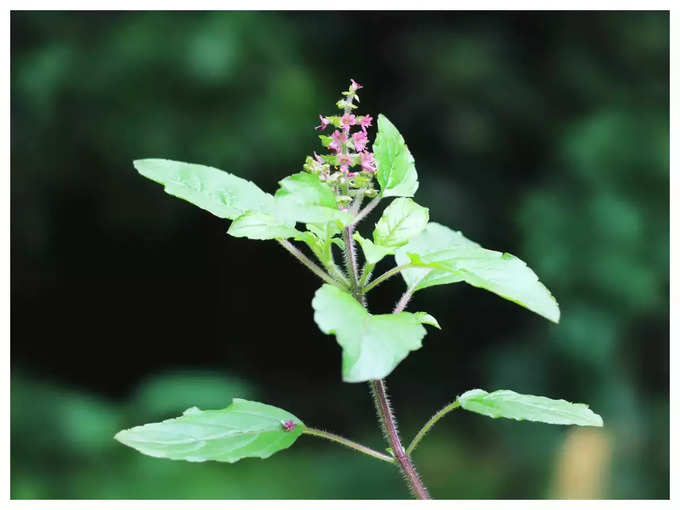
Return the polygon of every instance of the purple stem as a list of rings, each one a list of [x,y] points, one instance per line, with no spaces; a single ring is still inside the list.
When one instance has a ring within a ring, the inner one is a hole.
[[[392,448],[395,457],[414,495],[419,499],[430,499],[429,494],[401,443],[396,426],[396,421],[389,403],[383,378],[370,381],[376,407],[382,428]],[[380,200],[380,194],[355,218],[354,223],[346,227],[343,232],[345,247],[345,258],[348,274],[352,287],[352,294],[363,306],[368,307],[363,290],[359,287],[359,279],[355,248],[353,239],[354,225],[372,210]],[[404,301],[401,309],[394,312],[403,311],[413,290],[409,289],[398,303]],[[349,104],[345,109],[345,113],[350,113],[353,96],[350,96]]]
[[[396,422],[387,396],[384,380],[380,379],[370,381],[376,407],[384,433],[392,448],[393,453],[406,479],[413,494],[419,499],[430,499],[429,493],[420,478],[414,466],[402,445],[399,436],[396,426]]]
[[[404,475],[413,494],[419,499],[430,499],[429,493],[420,478],[414,466],[401,443],[396,426],[396,421],[388,400],[384,379],[370,380],[370,384],[376,408],[382,428],[401,470]],[[366,297],[358,285],[354,241],[352,235],[354,229],[350,226],[344,229],[345,241],[345,252],[349,275],[352,282],[354,296],[363,306],[367,307]],[[393,313],[401,312],[406,305],[415,287],[406,291]]]

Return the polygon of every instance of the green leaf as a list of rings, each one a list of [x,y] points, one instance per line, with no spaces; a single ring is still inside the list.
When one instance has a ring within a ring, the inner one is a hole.
[[[280,220],[269,214],[255,211],[249,211],[236,218],[230,226],[227,233],[235,237],[245,237],[258,240],[300,238],[304,234],[292,226],[281,222]]]
[[[307,232],[304,232],[302,236],[298,237],[297,239],[305,242],[325,267],[330,266],[333,261],[330,244],[339,240],[333,237],[341,231],[336,220],[331,222],[315,224],[306,224]]]
[[[374,229],[373,236],[375,244],[383,246],[396,248],[406,243],[413,237],[419,234],[427,225],[429,218],[429,210],[419,205],[409,198],[397,198],[384,210]]]
[[[603,421],[601,417],[589,409],[588,405],[579,403],[571,403],[564,400],[554,400],[546,397],[530,395],[522,395],[509,390],[500,390],[489,393],[480,389],[473,389],[458,397],[458,401],[463,409],[495,418],[499,417],[540,422],[563,425],[603,426]]]
[[[316,176],[305,172],[300,172],[287,177],[280,182],[280,189],[275,193],[276,205],[275,215],[285,222],[300,222],[316,224],[337,221],[347,224],[352,221],[352,216],[348,212],[338,209],[335,196],[331,188]]]
[[[431,286],[464,281],[471,285],[488,290],[502,297],[518,304],[554,322],[559,322],[560,312],[557,302],[546,287],[539,280],[535,273],[520,259],[510,254],[486,249],[467,239],[461,233],[436,223],[429,223],[422,233],[415,237],[407,244],[396,251],[395,256],[398,265],[412,263],[423,267],[405,269],[402,274],[408,286],[415,286],[415,291]]]
[[[145,159],[134,161],[134,166],[140,174],[165,186],[165,191],[169,194],[185,200],[221,218],[233,219],[249,210],[260,211],[270,211],[273,206],[274,198],[251,182],[218,169],[206,166],[163,159]]]
[[[364,256],[366,260],[369,264],[374,265],[388,255],[394,254],[394,248],[376,245],[371,240],[363,238],[358,232],[355,232],[353,238],[361,245]]]
[[[341,232],[341,228],[339,227],[337,222],[330,222],[323,224],[306,224],[306,228],[312,233],[319,239],[324,241],[332,239],[333,237]]]
[[[441,327],[436,319],[431,315],[427,313],[423,312],[416,312],[415,315],[417,315],[419,320],[422,324],[426,324],[437,328],[441,330]]]
[[[281,409],[266,404],[235,398],[227,408],[220,410],[200,410],[195,407],[189,409],[180,417],[136,427],[118,432],[114,438],[148,456],[195,462],[212,460],[232,463],[246,457],[266,458],[279,451],[292,445],[305,429],[305,425],[293,415]],[[287,430],[283,423],[290,419],[294,425],[293,430]]]
[[[327,148],[330,144],[332,142],[332,138],[331,136],[323,135],[319,135],[319,137],[323,146]]]
[[[426,314],[403,312],[396,314],[371,314],[349,294],[333,286],[324,284],[315,294],[312,304],[315,311],[314,318],[320,329],[327,334],[335,334],[338,343],[342,349],[342,377],[345,382],[361,382],[385,377],[412,351],[420,348],[426,331],[422,323],[432,324],[431,317]]]
[[[373,151],[377,166],[377,178],[382,190],[382,195],[386,197],[393,196],[412,197],[418,188],[418,178],[413,158],[406,145],[403,138],[394,125],[383,115],[378,114],[378,132],[373,147]]]

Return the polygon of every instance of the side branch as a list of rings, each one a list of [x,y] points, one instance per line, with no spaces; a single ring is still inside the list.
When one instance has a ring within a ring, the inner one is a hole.
[[[399,266],[393,268],[387,271],[378,277],[365,287],[364,286],[363,292],[366,293],[382,283],[393,276],[399,273],[403,270],[411,267],[415,267],[410,263]]]
[[[380,194],[379,194],[371,200],[358,214],[354,219],[352,223],[352,226],[356,225],[376,207],[382,198]]]
[[[306,434],[326,439],[343,445],[359,452],[389,463],[394,463],[394,458],[382,453],[376,451],[359,443],[350,440],[338,435],[317,429],[306,427],[303,433]]]
[[[440,419],[451,411],[459,407],[457,399],[440,410],[431,417],[415,436],[406,450],[407,455],[411,455],[422,439],[429,431]]]
[[[335,280],[322,269],[299,250],[291,243],[289,241],[281,239],[277,239],[277,242],[292,255],[315,274],[327,283],[336,286],[343,287],[339,282]]]
[[[350,279],[351,289],[352,294],[363,306],[367,306],[364,295],[359,285],[359,281],[358,268],[356,258],[356,254],[353,236],[353,226],[348,226],[343,230],[343,234],[345,245],[345,262],[347,267],[347,271]]]
[[[403,311],[406,307],[414,292],[416,288],[424,278],[429,272],[424,274],[411,285],[402,295],[400,299],[396,304],[393,313],[399,313]]]

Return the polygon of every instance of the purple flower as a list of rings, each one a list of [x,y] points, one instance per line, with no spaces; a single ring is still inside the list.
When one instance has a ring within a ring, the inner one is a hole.
[[[375,160],[373,154],[370,152],[361,152],[360,156],[361,158],[361,164],[362,170],[370,171],[374,173],[377,172],[375,165]]]
[[[347,139],[347,135],[344,131],[340,131],[336,130],[331,134],[333,141],[340,143],[346,143]]]
[[[348,154],[339,154],[337,157],[337,163],[340,167],[340,170],[344,173],[348,173],[350,166],[354,165],[354,158]]]
[[[370,115],[366,115],[362,117],[361,116],[360,123],[361,129],[365,132],[367,127],[370,127],[372,124],[372,118]]]
[[[332,135],[332,141],[328,147],[338,153],[342,152],[342,145],[347,142],[347,134],[343,131],[335,130]]]
[[[352,137],[354,147],[357,152],[361,152],[365,149],[368,142],[368,139],[365,131],[361,131],[353,134]]]
[[[340,120],[342,125],[343,130],[348,131],[349,131],[350,126],[354,125],[356,122],[356,116],[352,114],[348,113],[347,113],[342,116]]]
[[[314,128],[315,129],[319,129],[323,130],[327,127],[329,123],[329,119],[321,115],[319,115],[319,116],[321,123],[320,125]]]

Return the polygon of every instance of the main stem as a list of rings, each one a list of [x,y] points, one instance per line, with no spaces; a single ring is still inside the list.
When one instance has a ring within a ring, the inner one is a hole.
[[[396,421],[387,396],[384,379],[370,380],[370,384],[379,418],[384,432],[392,448],[393,453],[406,480],[413,494],[419,499],[430,499],[427,489],[420,478],[410,458],[401,443],[396,425]]]
[[[384,379],[370,380],[370,384],[375,405],[382,429],[391,447],[394,456],[407,482],[412,493],[419,499],[430,499],[427,489],[420,478],[409,456],[406,452],[401,442],[396,425],[396,420],[388,400]],[[345,257],[348,274],[352,285],[352,294],[365,308],[367,305],[363,290],[359,285],[358,272],[355,255],[355,250],[353,236],[353,226],[349,226],[344,229],[343,235],[345,243]]]
[[[401,443],[396,426],[396,421],[389,403],[383,379],[370,381],[376,409],[385,435],[391,446],[395,458],[413,494],[419,499],[430,499],[428,492],[421,480],[414,466]],[[350,281],[352,294],[365,308],[367,305],[364,290],[360,284],[356,254],[353,236],[355,224],[376,206],[379,200],[379,195],[360,214],[359,209],[364,195],[359,194],[349,210],[355,218],[353,223],[343,229],[343,235],[345,247],[344,253],[347,272]],[[354,96],[349,96],[345,109],[346,115],[352,111],[351,107]],[[346,148],[343,144],[342,152],[347,153]],[[405,306],[407,300],[402,304]]]

